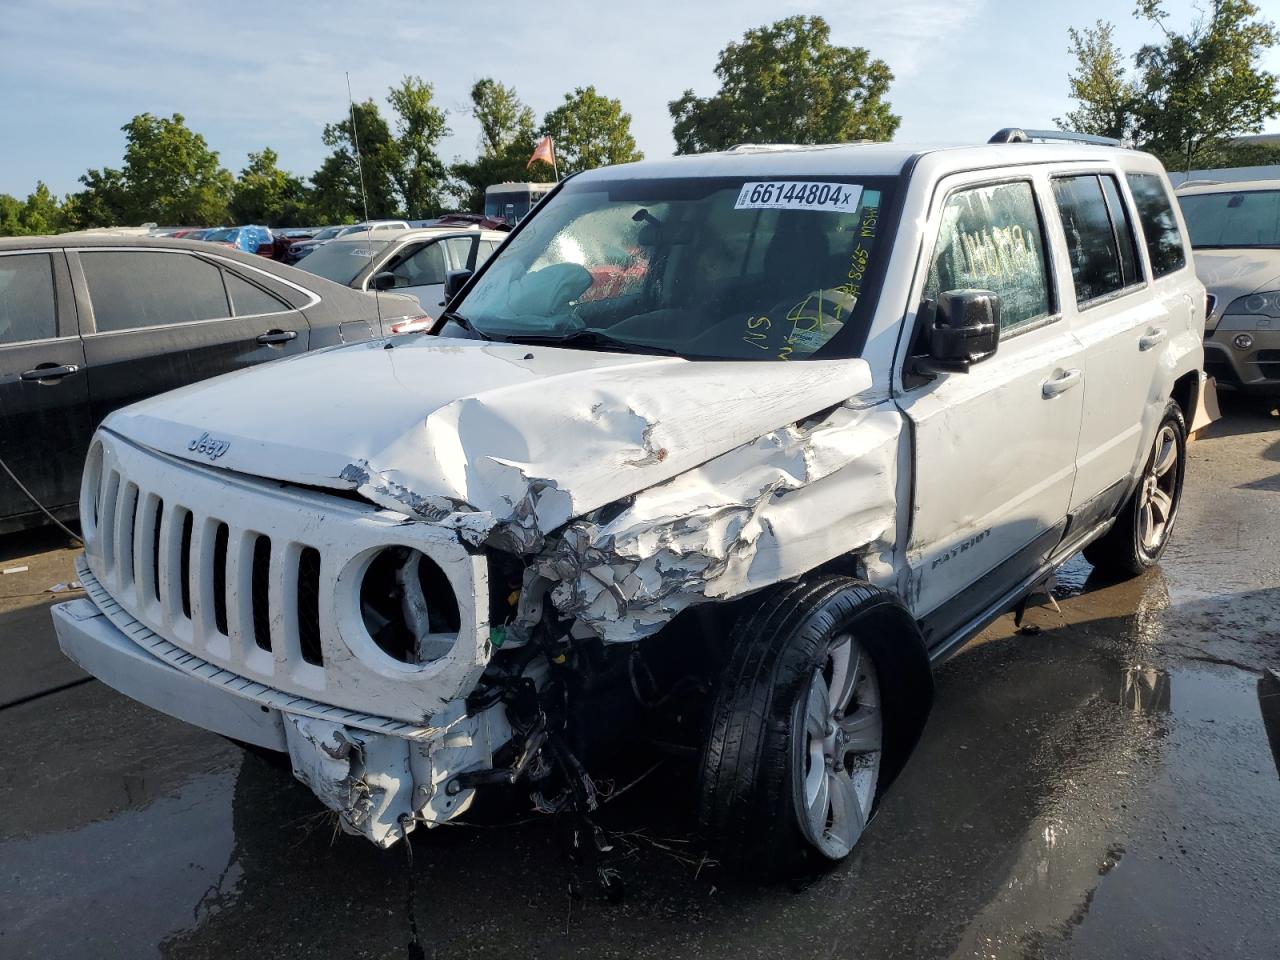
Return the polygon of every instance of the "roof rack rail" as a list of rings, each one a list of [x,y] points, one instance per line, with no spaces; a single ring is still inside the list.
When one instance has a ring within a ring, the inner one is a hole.
[[[1034,140],[1047,140],[1073,142],[1112,147],[1122,147],[1123,143],[1119,139],[1062,130],[1030,130],[1011,127],[999,130],[989,139],[988,143],[1028,143]]]

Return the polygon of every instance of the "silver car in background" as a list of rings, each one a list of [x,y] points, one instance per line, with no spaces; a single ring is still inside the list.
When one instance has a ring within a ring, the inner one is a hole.
[[[1178,190],[1178,197],[1189,232],[1198,276],[1208,290],[1204,369],[1223,386],[1250,393],[1280,395],[1280,179],[1197,185]]]
[[[391,291],[416,297],[426,315],[439,316],[449,273],[456,271],[475,271],[485,263],[507,236],[505,232],[463,228],[426,228],[399,232],[389,238],[365,233],[335,239],[323,245],[297,264],[298,268],[358,290],[369,291]],[[397,333],[410,331],[393,329]]]

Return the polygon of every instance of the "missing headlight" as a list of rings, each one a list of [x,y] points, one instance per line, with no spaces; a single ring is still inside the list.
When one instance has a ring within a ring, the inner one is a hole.
[[[420,664],[433,662],[451,651],[460,625],[458,602],[447,577],[437,564],[418,550],[406,547],[390,547],[380,551],[370,563],[361,582],[360,605],[363,623],[373,641],[384,653],[404,663]]]

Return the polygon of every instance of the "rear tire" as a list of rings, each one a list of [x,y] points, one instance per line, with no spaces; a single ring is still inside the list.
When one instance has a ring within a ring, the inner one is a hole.
[[[1086,559],[1104,574],[1120,578],[1137,576],[1156,564],[1167,547],[1178,512],[1186,467],[1186,425],[1181,409],[1175,402],[1170,402],[1158,427],[1152,449],[1146,459],[1138,485],[1120,511],[1112,528],[1103,536],[1086,547],[1083,552]]]
[[[847,856],[875,811],[880,794],[915,741],[928,703],[913,704],[912,722],[898,723],[899,711],[880,701],[897,693],[894,664],[872,660],[869,624],[897,621],[905,609],[893,594],[862,582],[841,576],[825,576],[783,585],[733,628],[731,654],[719,679],[699,764],[699,825],[718,861],[755,873],[777,874],[838,861]]]

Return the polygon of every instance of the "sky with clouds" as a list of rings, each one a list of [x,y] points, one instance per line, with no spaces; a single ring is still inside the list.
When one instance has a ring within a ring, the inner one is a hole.
[[[793,13],[820,14],[829,21],[835,43],[863,46],[888,63],[895,75],[889,98],[903,120],[897,139],[922,142],[982,140],[1002,126],[1046,127],[1072,105],[1067,95],[1067,28],[1110,18],[1126,52],[1151,38],[1153,30],[1133,19],[1128,0],[896,0],[892,3],[740,0],[693,3],[655,0],[623,6],[588,0],[558,0],[552,3],[304,0],[225,0],[200,4],[167,0],[4,0],[0,23],[0,191],[23,196],[42,178],[57,194],[73,190],[85,168],[119,164],[123,149],[122,125],[137,113],[181,113],[235,171],[249,152],[270,144],[287,168],[306,176],[325,156],[320,129],[346,111],[346,72],[357,99],[384,99],[387,89],[406,73],[433,82],[438,100],[450,113],[451,136],[442,144],[445,160],[474,155],[479,131],[467,109],[472,82],[486,75],[512,85],[540,117],[574,87],[589,85],[623,102],[640,148],[652,157],[673,151],[668,103],[688,88],[707,96],[717,89],[713,69],[718,51],[746,30]],[[1180,23],[1195,15],[1187,0],[1168,0],[1167,7]],[[1280,0],[1257,0],[1265,15],[1280,21]],[[1280,51],[1272,51],[1265,66],[1280,72]]]

